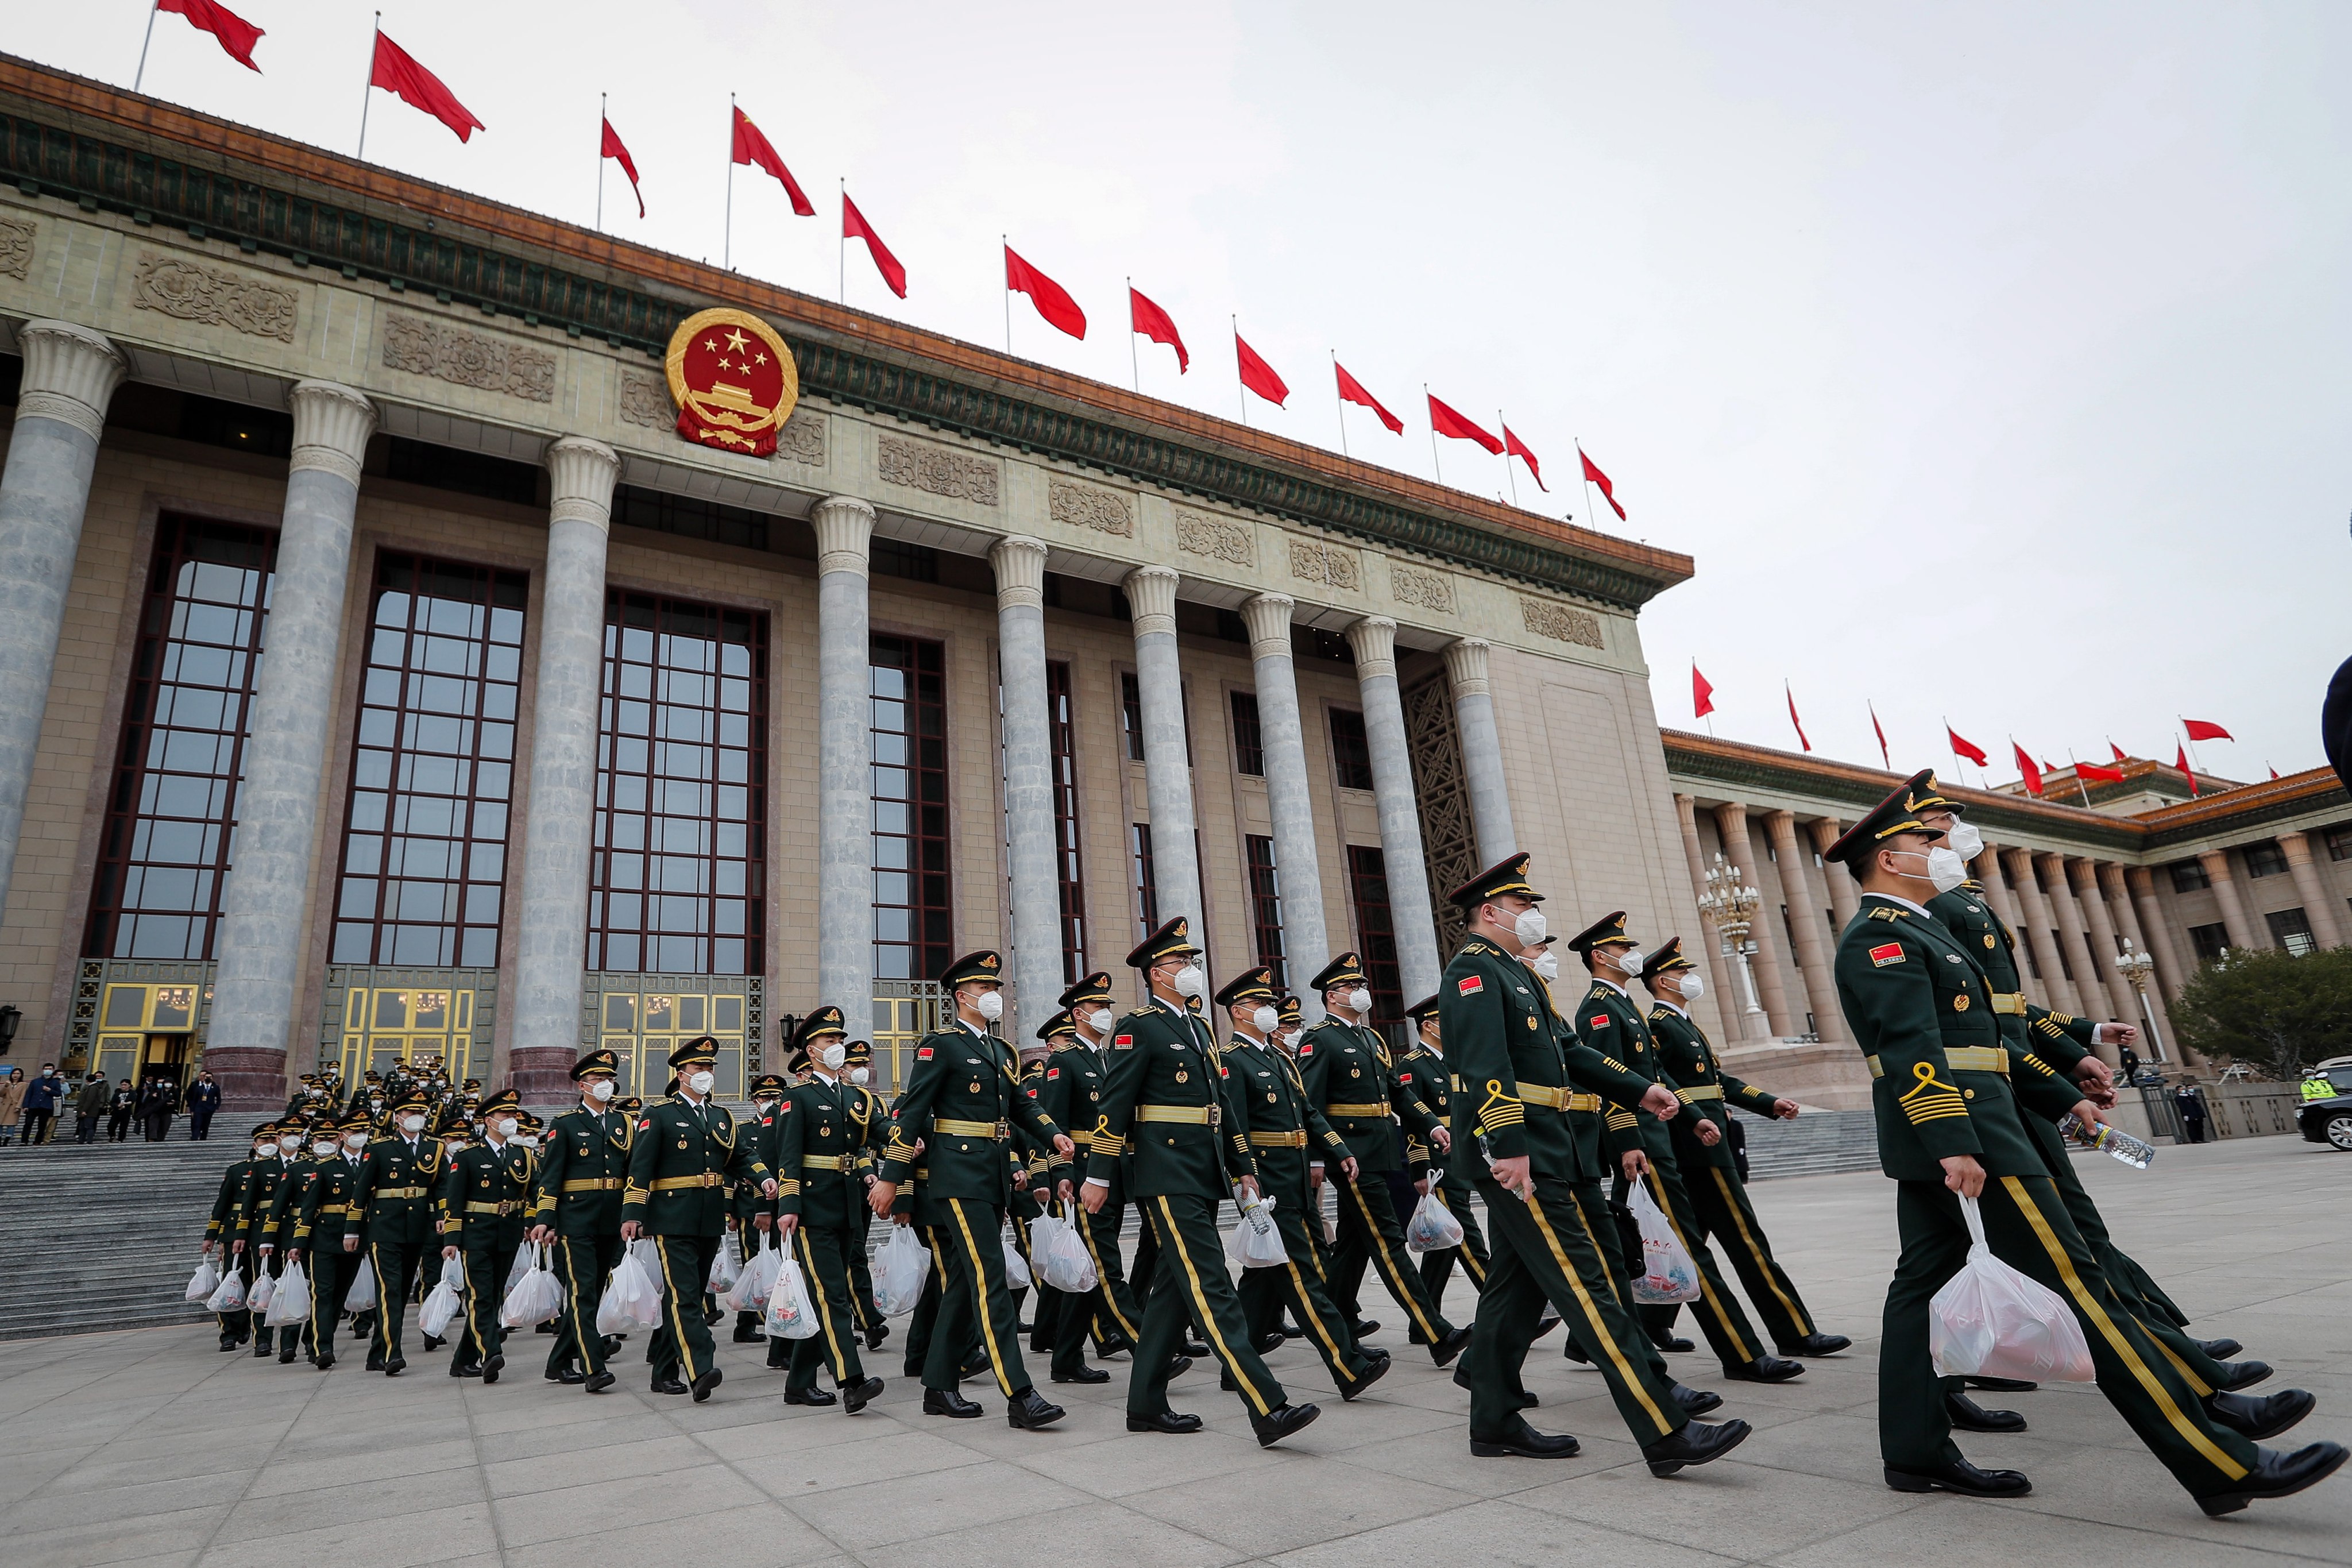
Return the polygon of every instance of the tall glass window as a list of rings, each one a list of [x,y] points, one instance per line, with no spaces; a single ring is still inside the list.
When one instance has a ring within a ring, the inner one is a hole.
[[[1131,872],[1137,890],[1139,926],[1139,939],[1150,936],[1159,924],[1152,833],[1149,824],[1131,824],[1129,840]]]
[[[261,646],[277,536],[266,531],[167,515],[159,520],[84,944],[88,958],[211,959],[221,888],[229,863],[242,751]]]
[[[1383,851],[1374,847],[1349,846],[1347,851],[1350,893],[1356,914],[1362,959],[1374,999],[1372,1023],[1391,1024],[1403,1017],[1403,1002],[1393,915]]]
[[[1263,776],[1265,771],[1259,709],[1255,693],[1236,691],[1231,694],[1231,702],[1236,773],[1249,776]]]
[[[951,891],[949,860],[943,644],[922,639],[875,635],[870,647],[870,713],[874,968],[877,978],[930,980],[953,958]]]
[[[593,971],[677,974],[764,974],[765,743],[767,730],[768,618],[761,614],[650,595],[608,590],[586,967]]]
[[[1278,988],[1287,988],[1288,983],[1284,944],[1281,905],[1274,842],[1270,836],[1246,835],[1244,844],[1254,933],[1258,963],[1272,970],[1272,983]]]
[[[1049,662],[1047,671],[1055,822],[1055,826],[1065,984],[1074,984],[1087,973],[1087,936],[1082,867],[1078,840],[1071,668],[1067,661]]]
[[[521,574],[388,551],[378,552],[331,957],[336,963],[486,967],[497,965],[528,579]]]

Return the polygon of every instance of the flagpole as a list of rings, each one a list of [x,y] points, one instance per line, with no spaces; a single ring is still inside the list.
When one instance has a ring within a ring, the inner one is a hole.
[[[1502,455],[1509,484],[1512,507],[1517,510],[1518,504],[1516,489],[1516,478],[1508,447],[1507,423],[1502,410],[1497,410],[1498,426],[1506,432],[1505,449]]]
[[[1339,433],[1344,458],[1349,456],[1345,431],[1345,401],[1339,394],[1336,348],[1330,351],[1334,372],[1335,409],[1338,418]]]
[[[373,83],[374,64],[381,36],[381,10],[375,12],[374,32],[372,41],[367,83],[363,88],[362,116],[360,131],[358,150],[354,158],[363,161],[365,137]]]
[[[846,216],[845,176],[839,176],[838,181],[838,191],[842,203],[842,233],[837,241],[837,266],[838,269],[837,301],[845,307],[845,268]]]
[[[143,81],[143,71],[152,40],[152,31],[157,13],[160,8],[160,0],[152,0],[150,16],[144,37],[137,72],[134,78],[134,92],[139,91]]]
[[[2188,726],[2185,717],[2177,714],[2176,717],[2181,726],[2182,742],[2184,750],[2193,742],[2187,736]],[[2201,762],[2193,752],[2188,752],[2192,765],[2201,772]]]
[[[1439,455],[1438,439],[1433,420],[1431,426],[1431,436],[1433,453],[1433,460],[1436,481],[1442,485],[1442,460]],[[1427,406],[1430,395],[1427,384],[1424,384],[1424,414],[1427,415]]]
[[[1130,348],[1131,370],[1135,390],[1139,395],[1139,353],[1135,341],[1138,334],[1134,327],[1134,296],[1131,275],[1125,279],[1129,290],[1130,329],[1129,334]]]
[[[1013,352],[1010,304],[1011,285],[1008,279],[1005,283],[1003,295],[1006,351],[1009,356]],[[1000,233],[1001,247],[1009,254],[1009,234]]]
[[[605,161],[603,150],[604,129],[609,122],[607,93],[600,92],[600,120],[599,146],[597,158],[596,205],[595,228],[601,233],[602,224],[602,202],[604,181],[604,164]]]
[[[1246,387],[1242,375],[1242,370],[1239,355],[1240,341],[1238,335],[1237,314],[1229,316],[1234,336],[1236,358],[1237,397],[1241,410],[1241,423],[1247,428]]]
[[[2074,773],[2079,793],[2086,808],[2090,807],[2091,802],[2087,791],[2087,786],[2081,774],[2079,763],[2070,747],[2068,754],[2070,759],[2070,769]]]
[[[736,95],[730,91],[725,213],[725,228],[722,249],[722,268],[731,271],[731,203],[732,170],[735,165],[734,152]]]

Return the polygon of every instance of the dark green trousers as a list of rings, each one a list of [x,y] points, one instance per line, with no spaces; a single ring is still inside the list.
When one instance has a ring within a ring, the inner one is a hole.
[[[1470,1201],[1471,1194],[1467,1183],[1440,1186],[1439,1196],[1464,1231],[1464,1240],[1459,1247],[1421,1254],[1420,1269],[1425,1292],[1432,1303],[1442,1308],[1445,1290],[1458,1259],[1476,1289],[1483,1290],[1490,1264],[1488,1246]]]
[[[1764,1352],[1762,1342],[1721,1275],[1720,1269],[1698,1229],[1697,1212],[1671,1158],[1662,1160],[1653,1152],[1644,1184],[1700,1272],[1701,1296],[1689,1303],[1707,1341],[1727,1370],[1746,1366]],[[1671,1305],[1642,1307],[1643,1322],[1653,1334],[1663,1335],[1671,1328],[1678,1307]],[[1628,1190],[1621,1175],[1615,1194],[1622,1202]]]
[[[1600,1370],[1635,1442],[1645,1446],[1680,1429],[1688,1420],[1643,1350],[1643,1331],[1615,1296],[1606,1267],[1570,1184],[1539,1179],[1531,1196],[1524,1200],[1488,1180],[1479,1180],[1476,1190],[1487,1211],[1493,1248],[1486,1287],[1479,1296],[1473,1339],[1464,1356],[1472,1387],[1471,1432],[1475,1439],[1497,1439],[1516,1435],[1525,1424],[1519,1413],[1520,1373],[1546,1301],[1552,1303]]]
[[[379,1301],[370,1349],[370,1359],[381,1363],[402,1357],[402,1331],[407,1309],[416,1289],[424,1259],[429,1256],[436,1271],[442,1263],[437,1247],[384,1241],[369,1243],[367,1248],[378,1283]]]
[[[1601,1182],[1597,1179],[1570,1184],[1577,1207],[1601,1262],[1611,1289],[1629,1320],[1640,1324],[1639,1305],[1632,1296],[1633,1257],[1629,1255],[1624,1226],[1620,1223],[1620,1212],[1609,1202]],[[1672,1385],[1675,1382],[1663,1355],[1645,1329],[1631,1350],[1639,1350],[1657,1381]],[[1597,1359],[1588,1325],[1580,1325],[1575,1317],[1563,1315],[1565,1335],[1590,1362]]]
[[[300,1349],[315,1362],[323,1345],[328,1355],[332,1357],[334,1331],[343,1310],[343,1304],[363,1255],[343,1251],[339,1239],[322,1247],[304,1250],[302,1260],[311,1290],[311,1314],[300,1331]]]
[[[467,1282],[461,1329],[454,1336],[452,1366],[479,1366],[491,1356],[502,1354],[505,1330],[499,1317],[506,1281],[520,1245],[507,1240],[492,1226],[469,1226],[461,1250]],[[478,1229],[491,1233],[478,1242],[472,1234]]]
[[[1768,1237],[1755,1215],[1746,1187],[1735,1173],[1711,1163],[1695,1163],[1683,1170],[1683,1185],[1689,1200],[1692,1224],[1687,1227],[1693,1239],[1721,1247],[1775,1346],[1790,1345],[1817,1330],[1795,1286],[1772,1254]]]
[[[656,1236],[663,1296],[663,1321],[649,1339],[648,1354],[655,1382],[680,1380],[691,1383],[715,1368],[715,1347],[703,1303],[706,1283],[722,1240],[720,1236]]]
[[[1298,1324],[1344,1394],[1369,1373],[1371,1363],[1357,1342],[1349,1321],[1330,1299],[1326,1284],[1324,1261],[1308,1227],[1319,1228],[1320,1217],[1291,1205],[1285,1196],[1271,1217],[1280,1232],[1287,1258],[1285,1266],[1244,1268],[1238,1289],[1245,1331],[1253,1338],[1280,1327],[1286,1308]]]
[[[544,1371],[551,1376],[561,1373],[567,1364],[575,1365],[584,1375],[593,1376],[606,1370],[601,1334],[595,1324],[607,1278],[625,1254],[625,1246],[616,1232],[609,1235],[577,1237],[555,1236],[549,1242],[551,1266],[564,1282],[565,1300]]]
[[[1214,1202],[1200,1196],[1159,1194],[1139,1199],[1156,1243],[1157,1272],[1145,1300],[1141,1334],[1134,1353],[1127,1408],[1131,1415],[1160,1415],[1170,1410],[1167,1391],[1171,1367],[1188,1327],[1201,1334],[1254,1415],[1265,1415],[1287,1403],[1286,1394],[1253,1348],[1222,1246]]]
[[[975,1333],[1002,1390],[1008,1397],[1034,1386],[1022,1358],[1017,1312],[1005,1279],[1002,1236],[1004,1211],[993,1205],[972,1199],[940,1198],[929,1201],[942,1218],[929,1228],[935,1260],[945,1265],[940,1306],[926,1348],[920,1378],[926,1389],[955,1390],[961,1382],[961,1370]]]
[[[1412,1330],[1433,1345],[1454,1331],[1431,1297],[1405,1246],[1384,1173],[1362,1173],[1351,1182],[1335,1168],[1327,1168],[1328,1178],[1336,1184],[1338,1198],[1338,1242],[1331,1251],[1332,1292],[1343,1310],[1360,1310],[1360,1288],[1368,1262],[1375,1267],[1388,1290],[1402,1309]]]
[[[864,1381],[848,1264],[853,1237],[847,1230],[801,1224],[793,1230],[791,1256],[800,1266],[810,1299],[821,1326],[817,1334],[791,1342],[787,1387],[797,1391],[814,1388],[819,1367],[830,1367],[836,1385],[845,1386]]]
[[[2136,1317],[2119,1310],[2103,1273],[2048,1176],[1989,1178],[1979,1203],[1987,1240],[1994,1255],[2058,1294],[2072,1309],[2088,1343],[2101,1391],[2138,1436],[2193,1496],[2230,1490],[2249,1473],[2256,1458],[2254,1444],[2207,1418],[2194,1391]],[[1897,1184],[1897,1216],[1902,1252],[1885,1302],[1880,1364],[1879,1420],[1884,1463],[1900,1468],[1927,1468],[1959,1459],[1929,1355],[1929,1304],[1934,1294],[1961,1266],[1971,1244],[1958,1196],[1938,1183],[1906,1181]]]
[[[887,1321],[875,1303],[867,1246],[872,1220],[871,1211],[865,1207],[862,1193],[854,1193],[855,1205],[847,1245],[852,1304],[856,1315],[856,1325],[861,1331],[871,1331]]]

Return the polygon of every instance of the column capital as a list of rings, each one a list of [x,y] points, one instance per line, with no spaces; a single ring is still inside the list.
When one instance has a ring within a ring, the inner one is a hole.
[[[871,537],[876,515],[871,504],[856,497],[833,496],[820,501],[812,509],[811,521],[817,536],[819,576],[845,571],[862,578],[868,576]]]
[[[1454,694],[1457,698],[1489,694],[1489,656],[1492,646],[1483,638],[1463,638],[1449,644],[1443,652]]]
[[[2302,829],[2279,833],[2275,838],[2290,865],[2315,863],[2307,833]]]
[[[1291,657],[1291,627],[1296,601],[1287,595],[1267,593],[1255,595],[1244,603],[1241,613],[1250,637],[1252,659],[1256,660],[1275,657]]]
[[[295,384],[289,397],[295,425],[289,470],[319,469],[338,476],[356,488],[366,447],[377,425],[376,407],[367,396],[349,386],[325,381],[305,380]]]
[[[1174,609],[1181,575],[1175,569],[1150,564],[1132,570],[1121,583],[1129,602],[1135,634],[1139,637],[1159,631],[1173,635],[1176,629]]]
[[[110,397],[127,374],[127,362],[108,338],[93,331],[61,320],[32,320],[18,329],[17,338],[24,363],[16,417],[46,417],[72,426],[95,439],[100,436]]]
[[[620,465],[616,452],[604,443],[578,436],[565,436],[551,445],[545,459],[551,479],[550,522],[576,521],[588,523],[601,531],[609,532],[612,498]]]
[[[1354,657],[1359,680],[1380,676],[1396,677],[1395,641],[1397,623],[1391,618],[1376,616],[1362,617],[1349,626],[1345,634]]]
[[[999,610],[1021,607],[1044,608],[1043,590],[1047,547],[1034,537],[1015,535],[1000,539],[991,547],[988,558],[995,575]]]

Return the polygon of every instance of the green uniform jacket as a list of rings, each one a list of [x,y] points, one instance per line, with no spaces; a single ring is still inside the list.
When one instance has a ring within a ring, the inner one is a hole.
[[[301,1211],[309,1194],[323,1171],[322,1163],[307,1154],[289,1163],[285,1178],[279,1182],[271,1201],[267,1223],[268,1242],[281,1249],[299,1244]]]
[[[282,1184],[288,1180],[291,1163],[281,1155],[251,1162],[238,1206],[229,1220],[230,1239],[244,1243],[249,1249],[276,1242],[269,1215]]]
[[[1569,1062],[1549,1022],[1551,1016],[1541,984],[1514,956],[1482,937],[1469,936],[1447,965],[1439,991],[1441,1033],[1445,1042],[1451,1131],[1465,1174],[1484,1174],[1487,1159],[1528,1158],[1533,1180],[1569,1183],[1592,1176],[1580,1155],[1566,1113],[1526,1099],[1531,1090],[1546,1100],[1562,1100],[1570,1091]]]
[[[1779,1097],[1753,1087],[1720,1067],[1701,1028],[1685,1013],[1663,1001],[1653,1005],[1646,1019],[1657,1056],[1676,1087],[1676,1091],[1696,1114],[1678,1118],[1670,1125],[1677,1161],[1686,1166],[1711,1165],[1737,1173],[1729,1132],[1730,1107],[1736,1105],[1771,1119]],[[1696,1131],[1700,1118],[1715,1121],[1725,1132],[1711,1148],[1700,1142]],[[1720,1097],[1706,1092],[1710,1088],[1720,1088]]]
[[[1394,1069],[1400,1086],[1429,1108],[1434,1119],[1443,1125],[1450,1118],[1450,1100],[1446,1070],[1442,1058],[1416,1037],[1409,1050],[1395,1061]],[[1427,1177],[1432,1161],[1433,1145],[1427,1139],[1407,1136],[1405,1155],[1407,1173],[1416,1183]],[[1454,1181],[1449,1172],[1446,1184],[1451,1186]],[[1462,1179],[1463,1190],[1467,1190],[1466,1177]]]
[[[440,1142],[420,1135],[413,1155],[405,1139],[397,1135],[371,1142],[363,1152],[359,1181],[348,1223],[360,1230],[365,1243],[421,1247],[434,1243],[437,1236],[434,1194],[447,1166]]]
[[[351,1199],[357,1190],[362,1163],[340,1152],[325,1160],[314,1162],[313,1176],[304,1185],[292,1245],[310,1251],[323,1250],[340,1254],[346,1235]]]
[[[898,1102],[878,1176],[895,1185],[915,1176],[918,1220],[935,1224],[923,1212],[924,1198],[971,1200],[1005,1207],[1011,1199],[1012,1135],[1017,1126],[1049,1145],[1060,1131],[1022,1088],[1017,1053],[993,1033],[977,1033],[959,1022],[919,1040],[907,1087]],[[919,1169],[915,1164],[918,1141],[924,1144]],[[942,1130],[942,1122],[961,1124],[965,1131]]]
[[[1346,1141],[1363,1174],[1398,1170],[1394,1124],[1401,1120],[1409,1139],[1426,1140],[1438,1120],[1408,1086],[1399,1083],[1385,1041],[1376,1031],[1328,1017],[1301,1037],[1297,1058],[1310,1100]]]
[[[1223,1053],[1225,1123],[1246,1142],[1262,1191],[1274,1194],[1278,1207],[1313,1215],[1319,1212],[1309,1194],[1308,1172],[1311,1163],[1335,1163],[1351,1155],[1349,1142],[1333,1129],[1313,1103],[1297,1065],[1275,1046],[1235,1035]],[[1289,1147],[1256,1140],[1253,1135],[1276,1136],[1292,1141]]]
[[[225,1171],[205,1232],[206,1241],[233,1241],[236,1239],[236,1221],[246,1204],[253,1181],[257,1162],[248,1155],[235,1161]]]
[[[557,1235],[568,1237],[617,1237],[635,1125],[632,1118],[613,1110],[592,1113],[583,1105],[551,1120],[535,1170],[531,1210],[533,1224],[551,1226]]]
[[[1108,1076],[1098,1105],[1086,1178],[1117,1184],[1124,1173],[1127,1197],[1189,1195],[1215,1202],[1228,1197],[1241,1177],[1256,1173],[1245,1136],[1224,1125],[1223,1064],[1202,1018],[1156,1001],[1117,1020],[1111,1036]],[[1147,1106],[1207,1112],[1199,1121],[1147,1120],[1138,1113]],[[1132,1165],[1122,1173],[1121,1158],[1132,1150]]]
[[[1080,1042],[1066,1040],[1055,1044],[1034,1075],[1032,1084],[1038,1107],[1078,1144],[1073,1165],[1085,1164],[1108,1076],[1105,1055]],[[1110,1202],[1120,1202],[1116,1183]],[[1062,1162],[1054,1161],[1057,1176]]]
[[[1578,1004],[1571,1023],[1578,1040],[1612,1064],[1680,1094],[1682,1087],[1665,1066],[1640,1011],[1624,990],[1595,977]],[[1604,1112],[1604,1143],[1612,1161],[1621,1161],[1625,1152],[1639,1149],[1653,1159],[1675,1160],[1675,1129],[1688,1119],[1680,1115],[1671,1123],[1621,1103]]]
[[[510,1142],[496,1150],[485,1143],[466,1148],[449,1160],[438,1193],[444,1245],[520,1246],[530,1207],[535,1163],[530,1152]]]
[[[2008,1076],[1998,1071],[1954,1070],[1947,1051],[1963,1047],[1999,1048],[2002,1042],[1985,975],[1975,955],[1932,916],[1892,900],[1864,892],[1856,916],[1841,935],[1833,967],[1843,1011],[1863,1051],[1875,1059],[1873,1096],[1883,1172],[1897,1180],[1942,1181],[1941,1158],[1972,1154],[1992,1176],[2047,1174],[2022,1122]]]
[[[2015,935],[1991,909],[1979,882],[1972,879],[1928,902],[1927,908],[1984,969],[1988,984],[1996,995],[2014,996],[2024,1012],[2000,1014],[1999,1026],[2004,1042],[2013,1049],[2031,1048],[2063,1075],[2068,1075],[2091,1050],[2096,1023],[2022,1002],[2022,987],[2015,955]]]
[[[699,1109],[676,1095],[645,1106],[633,1131],[622,1211],[623,1224],[638,1223],[651,1235],[715,1237],[725,1233],[731,1184],[747,1173],[759,1184],[772,1173],[751,1145],[752,1142],[724,1108],[707,1097]]]
[[[775,1169],[780,1189],[774,1213],[799,1216],[803,1223],[838,1230],[849,1229],[864,1199],[865,1180],[858,1163],[868,1135],[855,1115],[861,1089],[814,1078],[789,1089],[772,1118],[776,1125]]]

